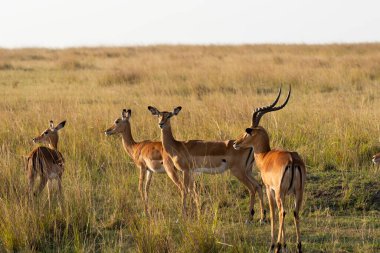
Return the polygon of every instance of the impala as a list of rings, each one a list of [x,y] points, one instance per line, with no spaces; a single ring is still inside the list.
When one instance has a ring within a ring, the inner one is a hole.
[[[48,193],[49,207],[50,205],[50,182],[55,178],[58,182],[59,193],[62,200],[62,177],[64,170],[64,159],[62,155],[58,150],[58,131],[65,126],[66,121],[63,121],[56,126],[54,126],[53,121],[50,121],[49,126],[42,134],[32,140],[35,143],[44,143],[48,145],[48,147],[43,146],[39,146],[33,149],[34,150],[27,155],[26,170],[28,174],[29,184],[29,195],[31,195],[36,177],[39,176],[40,178],[40,183],[38,189],[34,193],[34,197],[41,193],[44,188],[48,183]]]
[[[186,196],[190,191],[190,194],[194,192],[192,181],[192,173],[198,173],[217,174],[222,173],[229,169],[234,176],[247,187],[250,193],[250,214],[249,218],[253,220],[254,210],[254,199],[256,191],[258,192],[261,211],[261,221],[265,221],[265,215],[263,203],[262,189],[260,184],[255,180],[252,174],[252,166],[254,159],[251,149],[237,150],[233,149],[233,140],[221,141],[205,141],[199,140],[179,141],[174,138],[171,127],[170,119],[181,111],[181,107],[176,107],[173,112],[161,111],[154,107],[150,106],[148,108],[153,115],[158,116],[159,126],[161,129],[161,138],[164,149],[174,164],[175,167],[183,172],[183,180],[184,188],[182,194],[183,213],[186,215],[187,210],[186,203]],[[179,184],[179,182],[174,183]]]
[[[115,120],[113,125],[104,131],[107,136],[115,134],[122,134],[122,143],[126,152],[132,159],[140,171],[139,180],[139,191],[143,201],[146,215],[149,215],[148,195],[153,172],[154,173],[167,173],[170,178],[175,182],[178,182],[178,177],[171,161],[167,158],[163,160],[163,148],[161,142],[146,141],[136,142],[133,137],[131,131],[130,119],[131,115],[131,110],[122,109],[121,117]],[[182,185],[179,183],[175,185],[182,191]],[[145,187],[143,186],[145,181]]]
[[[270,208],[271,222],[271,246],[270,251],[273,251],[275,247],[274,240],[274,202],[276,201],[279,212],[279,228],[277,242],[276,252],[281,252],[281,241],[286,252],[286,246],[284,220],[285,216],[284,204],[285,196],[289,194],[295,194],[294,220],[296,231],[298,252],[302,252],[302,248],[301,243],[299,227],[299,212],[302,202],[306,177],[306,171],[304,162],[300,157],[297,152],[293,152],[282,150],[272,150],[269,143],[269,137],[267,132],[263,127],[259,126],[260,119],[266,113],[282,109],[287,103],[290,97],[291,89],[289,89],[288,95],[285,101],[281,106],[275,107],[277,102],[265,107],[255,109],[252,118],[252,123],[251,127],[246,129],[245,133],[235,141],[234,145],[235,149],[246,148],[253,147],[255,160],[265,186]]]
[[[380,163],[380,153],[377,154],[372,157],[372,161],[375,165],[379,165]]]

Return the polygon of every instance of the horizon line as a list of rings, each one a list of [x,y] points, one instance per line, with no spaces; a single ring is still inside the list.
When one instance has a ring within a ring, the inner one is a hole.
[[[209,47],[228,46],[232,47],[247,46],[315,46],[350,45],[371,45],[380,44],[380,41],[358,41],[356,42],[323,42],[319,43],[301,42],[271,42],[249,43],[141,43],[109,44],[105,43],[93,44],[80,44],[76,45],[64,46],[38,46],[34,45],[22,46],[14,46],[10,47],[6,46],[0,46],[0,50],[8,50],[31,49],[43,49],[60,50],[82,48],[86,48],[90,49],[95,48],[124,48],[141,47],[139,48],[148,47],[158,47],[162,46],[175,47],[185,46],[192,47],[203,47],[201,46]]]

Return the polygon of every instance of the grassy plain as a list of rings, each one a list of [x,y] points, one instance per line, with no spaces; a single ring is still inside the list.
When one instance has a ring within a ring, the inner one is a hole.
[[[132,109],[132,131],[136,140],[161,139],[156,119],[145,109],[150,104],[167,111],[181,104],[183,110],[172,122],[174,134],[179,140],[196,139],[222,140],[235,138],[249,125],[252,109],[266,104],[274,98],[280,83],[292,85],[293,93],[290,102],[284,110],[264,116],[261,123],[270,133],[272,146],[298,151],[306,161],[308,173],[305,199],[301,217],[301,230],[305,252],[380,252],[380,169],[372,165],[370,159],[373,154],[380,151],[380,44],[312,46],[294,45],[222,46],[162,46],[119,48],[78,48],[61,50],[39,49],[0,50],[0,251],[70,252],[264,252],[269,248],[270,226],[255,224],[245,225],[249,199],[248,191],[228,172],[222,175],[200,175],[198,179],[203,206],[200,219],[181,220],[180,195],[166,175],[154,175],[151,190],[152,220],[145,218],[137,187],[138,171],[122,149],[120,136],[107,137],[102,133],[125,108]],[[27,185],[23,158],[33,147],[31,140],[47,127],[50,119],[57,121],[67,119],[67,124],[60,134],[59,148],[67,160],[63,183],[66,209],[63,213],[53,202],[54,209],[49,210],[45,191],[34,205],[28,205],[26,195]],[[289,249],[295,250],[295,234],[291,214],[286,219]]]

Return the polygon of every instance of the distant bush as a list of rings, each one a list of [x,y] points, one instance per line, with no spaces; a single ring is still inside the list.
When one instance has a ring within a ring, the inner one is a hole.
[[[134,71],[118,71],[113,73],[109,73],[105,75],[101,78],[98,81],[99,86],[106,87],[116,85],[133,85],[139,83],[142,79],[142,75],[140,72]]]
[[[0,63],[0,70],[13,70],[14,68],[15,67],[11,64],[9,63]]]
[[[70,59],[68,60],[63,60],[60,64],[60,68],[64,70],[74,70],[89,69],[93,69],[94,67],[94,65],[86,63],[83,63],[76,60]]]

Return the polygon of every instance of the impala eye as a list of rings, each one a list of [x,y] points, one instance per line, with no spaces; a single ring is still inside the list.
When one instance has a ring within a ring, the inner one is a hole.
[[[117,121],[114,123],[118,124],[119,122],[119,120],[115,120]]]
[[[48,133],[48,131],[45,131],[44,134],[47,135]]]

